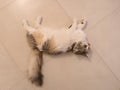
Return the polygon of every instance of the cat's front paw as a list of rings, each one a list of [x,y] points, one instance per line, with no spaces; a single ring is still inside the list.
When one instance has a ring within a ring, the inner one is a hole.
[[[80,21],[79,19],[79,24],[86,24],[87,22],[88,21],[84,18],[83,17]]]
[[[85,18],[83,18],[79,20],[78,23],[78,29],[79,27],[82,31],[84,29],[87,24],[87,22]]]

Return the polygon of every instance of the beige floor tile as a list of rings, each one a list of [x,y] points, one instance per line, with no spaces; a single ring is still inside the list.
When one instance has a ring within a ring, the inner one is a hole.
[[[14,83],[15,84],[23,79],[24,77],[20,71],[15,64],[14,62],[13,64],[13,62],[4,49],[3,46],[2,47],[0,43],[0,90],[9,90],[9,87],[10,89],[13,85],[14,87]]]
[[[120,7],[120,0],[57,0],[69,15],[70,16],[73,18],[76,17],[78,18],[85,17],[89,23],[88,24],[89,29],[91,27],[92,27],[99,21],[112,12],[117,8],[118,8],[119,5]]]
[[[33,21],[37,16],[42,15],[44,18],[43,24],[54,28],[60,27],[67,26],[68,23],[69,25],[70,20],[67,15],[66,15],[62,9],[55,0],[17,0],[11,4],[0,11],[0,39],[4,44],[12,58],[13,58],[20,68],[21,70],[26,71],[27,64],[27,60],[29,56],[30,50],[27,44],[25,34],[26,33],[23,29],[22,24],[22,19],[30,19],[28,20]]]
[[[95,49],[91,49],[93,50],[91,57],[88,59],[84,57],[80,56],[72,55],[74,54],[69,54],[57,56],[51,56],[45,55],[44,58],[45,63],[44,64],[43,68],[44,80],[44,84],[41,90],[43,89],[44,90],[119,90],[119,86],[118,82],[111,72],[109,70],[104,64],[100,58],[98,56],[94,50]],[[37,87],[36,86],[35,90],[39,90],[41,88]]]
[[[26,79],[25,79],[20,82],[16,84],[11,88],[9,89],[12,90],[35,90],[33,85]]]
[[[0,0],[0,9],[1,9],[5,7],[14,1],[16,0]]]
[[[120,9],[118,9],[118,10],[109,16],[100,23],[93,28],[91,29],[93,30],[88,31],[89,38],[91,41],[93,45],[97,51],[104,60],[105,62],[115,74],[120,81],[120,54],[119,56],[120,52],[120,39],[119,41],[120,36],[119,32],[120,28],[120,24],[119,26],[120,20]]]

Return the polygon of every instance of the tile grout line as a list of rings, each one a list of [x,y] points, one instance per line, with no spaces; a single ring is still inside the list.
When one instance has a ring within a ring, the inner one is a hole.
[[[12,62],[22,74],[23,74],[21,70],[20,70],[18,66],[14,61],[10,55],[8,51],[2,42],[1,40],[0,42],[2,43],[0,43],[4,49],[10,60],[11,62],[12,60]],[[21,79],[14,84],[15,85],[20,82],[24,80],[25,78],[25,76],[23,76],[22,79]],[[13,85],[8,89],[10,90],[13,86]]]
[[[9,90],[13,90],[11,89],[14,88],[15,85],[17,85],[25,79],[24,77],[22,80],[20,80],[10,87]]]
[[[104,18],[102,18],[97,22],[95,22],[97,23],[92,26],[86,29],[92,30],[91,29],[93,28],[101,22],[107,17],[114,13],[115,12],[120,8],[120,6],[117,7],[109,13],[106,15],[102,17]],[[60,4],[58,0],[56,0],[59,5],[64,11],[71,20],[73,19],[67,12],[65,8],[64,10],[64,7]]]
[[[106,19],[106,17],[108,17],[114,13],[119,9],[120,9],[120,6],[119,6],[112,11],[106,15],[97,22],[95,22],[97,23],[92,26],[88,28],[90,30],[94,28],[95,26],[96,28],[96,24],[97,25]]]
[[[25,80],[26,80],[28,79],[24,78],[23,79],[13,85],[18,85],[20,83]],[[35,88],[32,82],[28,82],[31,83],[32,86],[34,90],[35,90]],[[15,87],[15,86],[11,86],[9,89],[9,90],[13,90],[11,89]]]
[[[97,22],[95,22],[97,23],[92,26],[87,29],[92,29],[93,28],[101,22],[107,17],[114,13],[115,12],[120,8],[120,6],[119,6],[113,10],[109,13],[106,15],[102,17],[104,18],[102,18]],[[56,0],[59,5],[64,11],[71,20],[72,18],[67,12],[64,8],[59,2],[60,1]]]
[[[72,18],[63,7],[59,2],[58,0],[55,0],[65,13],[72,21]]]
[[[19,84],[21,82],[26,79],[27,81],[28,79],[29,78],[25,75],[27,74],[23,74],[25,73],[19,68],[17,63],[15,62],[13,57],[11,55],[6,47],[2,41],[0,41],[2,43],[0,43],[4,49],[6,53],[10,58],[10,59],[14,64],[17,68],[22,74],[23,75],[22,79],[18,81],[8,89],[11,90],[14,86],[15,85]],[[28,60],[31,54],[31,50],[30,53],[27,58],[27,60]]]
[[[10,1],[6,3],[6,4],[1,7],[0,6],[0,10],[1,10],[8,6],[17,0],[10,0]]]
[[[10,58],[11,61],[15,64],[19,71],[23,74],[23,78],[10,87],[9,90],[13,90],[11,89],[15,86],[13,85],[16,85],[20,83],[26,79],[27,80],[28,80],[26,76],[26,74],[24,74],[24,72],[19,68],[17,64],[14,60],[14,59],[10,54],[4,44],[2,42],[2,45],[6,52]],[[29,59],[31,52],[30,50],[30,54],[28,56],[27,61]],[[33,86],[33,88],[34,88],[34,87]]]
[[[105,61],[104,59],[97,50],[97,49],[94,48],[94,49],[97,54],[101,59],[106,66],[114,76],[119,82],[120,80],[119,79],[109,66]],[[97,25],[106,19],[106,17],[108,17],[120,9],[120,7],[118,7],[115,9],[110,13],[105,16],[94,25],[92,27],[88,28],[90,30],[94,28],[95,26],[96,28],[96,24]]]
[[[17,64],[14,60],[14,59],[11,55],[6,47],[2,41],[0,41],[2,46],[4,49],[7,55],[9,56],[10,60],[11,61],[12,61],[19,71],[23,74],[23,78],[15,83],[15,84],[10,87],[9,90],[11,90],[14,86],[15,85],[19,84],[21,82],[25,79],[26,79],[26,76],[23,71],[19,68]],[[11,0],[9,1],[1,7],[0,6],[0,11],[5,8],[12,4],[14,2],[18,0]],[[28,60],[30,55],[30,53],[28,56]],[[33,89],[35,90],[35,88]]]
[[[25,73],[19,68],[17,64],[14,60],[14,59],[11,55],[6,47],[2,41],[0,41],[7,54],[10,58],[10,59],[15,65],[19,71],[23,74]],[[25,77],[25,76],[24,75],[24,77]]]
[[[120,81],[119,79],[109,66],[105,61],[104,59],[94,47],[93,45],[92,45],[95,52],[97,54],[104,64],[110,71],[116,79],[118,81]]]

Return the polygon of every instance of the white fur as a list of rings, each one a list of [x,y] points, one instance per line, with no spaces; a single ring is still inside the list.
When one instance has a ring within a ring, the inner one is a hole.
[[[43,43],[44,44],[45,41],[50,39],[53,38],[54,38],[56,45],[56,46],[55,50],[57,51],[66,52],[68,48],[69,47],[75,42],[76,42],[80,41],[85,42],[87,41],[86,36],[87,35],[83,32],[82,28],[83,29],[84,26],[85,28],[86,22],[85,20],[81,20],[85,23],[84,24],[78,23],[79,22],[75,19],[74,18],[73,24],[71,28],[64,28],[55,30],[50,28],[44,27],[41,26],[40,23],[42,19],[41,17],[38,17],[36,21],[36,24],[37,28],[34,28],[28,25],[30,24],[26,23],[28,22],[26,21],[23,22],[24,26],[24,27],[29,33],[30,34],[34,33],[32,32],[42,33],[44,36],[43,41],[42,39],[42,44],[41,45],[38,46],[39,50],[43,51],[42,50],[42,45]]]

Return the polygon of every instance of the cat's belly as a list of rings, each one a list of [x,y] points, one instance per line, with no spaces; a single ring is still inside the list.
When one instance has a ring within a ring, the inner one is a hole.
[[[51,53],[60,53],[58,52],[64,53],[68,51],[69,48],[70,50],[71,44],[71,43],[69,39],[65,38],[62,40],[62,38],[54,38],[56,37],[49,39],[46,44],[46,41],[44,45],[45,47],[44,46],[43,51]]]
[[[65,39],[62,41],[61,42],[58,38],[54,39],[53,38],[49,40],[44,43],[42,49],[43,51],[51,54],[62,53],[64,53],[70,50],[71,45],[72,46],[70,42],[71,41],[65,40],[67,41],[64,41]],[[59,42],[58,43],[58,41],[59,41]]]
[[[59,34],[55,34],[54,37],[55,44],[56,48],[56,52],[57,51],[65,52],[69,50],[67,49],[71,46],[71,42],[70,37],[68,33],[57,33]]]
[[[44,41],[48,40],[49,42],[49,49],[46,49],[46,53],[48,51],[49,52],[53,52],[51,53],[56,52],[66,52],[71,45],[71,39],[69,31],[61,29],[62,30],[52,30],[48,29],[50,30],[46,29],[43,29],[43,31],[41,31],[45,37],[47,39]]]

